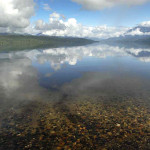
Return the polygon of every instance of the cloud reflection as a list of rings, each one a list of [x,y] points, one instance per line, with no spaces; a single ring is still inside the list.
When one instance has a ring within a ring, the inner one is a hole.
[[[150,60],[150,55],[141,55],[142,52],[147,52],[147,54],[150,53],[150,49],[134,48],[128,48],[117,46],[113,46],[102,44],[92,44],[94,45],[76,47],[60,48],[53,48],[42,50],[36,50],[18,52],[6,53],[1,53],[0,56],[0,60],[7,58],[11,59],[14,58],[26,58],[32,61],[35,61],[39,63],[39,64],[43,64],[49,62],[52,68],[57,71],[57,70],[61,69],[61,65],[66,63],[70,65],[76,65],[78,61],[84,59],[82,58],[87,57],[106,58],[112,56],[116,57],[131,56],[135,57],[141,61],[149,62]]]
[[[32,99],[33,97],[37,97],[43,93],[44,89],[40,87],[39,82],[38,84],[39,79],[38,72],[33,65],[33,61],[37,64],[43,64],[48,63],[54,71],[49,71],[45,74],[45,78],[50,78],[54,73],[63,68],[61,67],[66,64],[71,65],[75,65],[80,61],[86,57],[105,59],[108,57],[122,57],[131,56],[137,58],[139,61],[150,62],[150,49],[134,48],[127,48],[123,47],[106,45],[96,44],[92,44],[92,45],[76,47],[60,48],[53,48],[41,50],[21,51],[5,53],[1,53],[0,56],[0,89],[5,91],[3,92],[9,97],[22,97],[22,99],[29,98],[27,99]],[[84,86],[80,86],[79,90],[82,87],[84,90]],[[97,83],[97,79],[94,83],[93,84]],[[88,84],[93,85],[89,83],[88,81]],[[92,80],[90,79],[90,81],[94,81]],[[107,78],[107,76],[104,77]],[[92,74],[91,77],[93,76]]]
[[[135,58],[140,61],[150,62],[150,49],[132,48],[128,48],[117,46],[101,45],[97,45],[81,46],[82,47],[55,48],[40,50],[35,49],[28,51],[21,51],[5,53],[0,53],[0,107],[4,109],[4,104],[8,107],[12,104],[17,104],[21,102],[38,101],[48,100],[61,101],[64,94],[70,96],[74,97],[84,95],[98,97],[104,96],[108,99],[113,96],[147,96],[149,92],[150,87],[149,83],[149,79],[144,79],[137,75],[133,73],[135,71],[134,67],[130,68],[131,63],[127,68],[123,67],[128,64],[122,65],[119,62],[115,68],[111,66],[114,61],[107,61],[107,58],[115,58],[126,57]],[[78,66],[78,62],[84,61],[87,57],[93,60],[97,59],[103,61],[98,61],[97,67],[100,63],[104,63],[103,67],[107,70],[99,71],[93,65],[93,70],[89,72],[88,68],[92,62],[88,62],[87,66],[80,66],[79,70],[75,67]],[[41,68],[42,72],[46,65],[46,71],[44,71],[44,76],[39,76]],[[69,73],[65,69],[70,66],[71,69]],[[107,62],[110,66],[109,68],[105,63]],[[146,73],[148,72],[147,68],[143,71],[147,70]],[[139,65],[138,61],[135,62]],[[126,69],[131,71],[126,71]],[[61,70],[65,70],[64,72]],[[84,71],[81,73],[79,72]]]
[[[0,61],[0,106],[1,110],[13,105],[13,106],[22,103],[27,103],[31,101],[39,101],[56,99],[60,96],[54,92],[52,93],[39,85],[38,78],[38,73],[36,69],[32,66],[32,61],[28,58],[24,56],[22,56],[17,52],[17,54],[15,53],[9,54],[4,54],[3,57],[0,53],[1,58]],[[19,56],[19,54],[20,55],[20,59]],[[9,60],[8,58],[9,55]]]

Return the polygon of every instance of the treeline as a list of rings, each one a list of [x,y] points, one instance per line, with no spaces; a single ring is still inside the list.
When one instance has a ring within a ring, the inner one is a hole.
[[[0,35],[0,51],[7,50],[22,50],[27,49],[42,48],[55,47],[72,46],[79,46],[89,44],[94,42],[94,41],[82,38],[78,38],[64,37],[57,37],[41,36],[23,35]]]

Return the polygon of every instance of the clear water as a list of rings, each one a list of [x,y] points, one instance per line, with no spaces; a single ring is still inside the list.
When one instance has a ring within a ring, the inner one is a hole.
[[[39,149],[90,149],[124,149],[128,147],[130,149],[148,149],[150,145],[150,127],[150,114],[149,110],[150,104],[150,48],[140,48],[136,47],[128,48],[124,46],[114,46],[98,44],[76,47],[41,49],[39,50],[35,49],[31,50],[10,52],[4,52],[0,53],[0,126],[1,130],[0,141],[2,149]]]

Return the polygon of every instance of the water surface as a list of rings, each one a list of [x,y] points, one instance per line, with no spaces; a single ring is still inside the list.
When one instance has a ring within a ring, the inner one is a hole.
[[[0,53],[0,141],[0,149],[89,149],[149,149],[150,145],[150,91],[150,48],[145,48],[118,46],[119,45],[112,46],[103,44],[92,44],[87,46],[62,48],[36,49],[23,51]]]

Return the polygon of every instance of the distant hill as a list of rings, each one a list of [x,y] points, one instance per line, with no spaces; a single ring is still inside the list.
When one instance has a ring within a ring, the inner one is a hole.
[[[44,36],[40,35],[42,36],[23,35],[18,35],[6,34],[8,35],[2,34],[4,35],[0,35],[0,51],[5,50],[22,50],[26,49],[43,48],[58,47],[75,46],[80,46],[88,44],[94,43],[95,41],[87,39],[82,38],[64,37]]]

